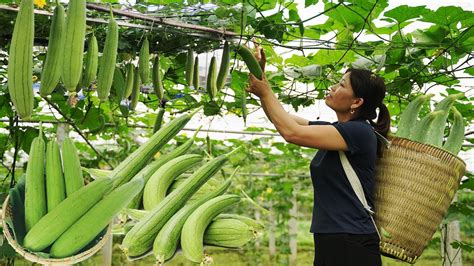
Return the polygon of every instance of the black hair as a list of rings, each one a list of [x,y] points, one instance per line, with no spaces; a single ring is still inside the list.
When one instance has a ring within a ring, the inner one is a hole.
[[[355,96],[359,98],[363,98],[364,101],[362,105],[356,113],[356,118],[368,120],[377,132],[386,138],[390,128],[390,114],[387,107],[383,102],[386,92],[386,86],[384,80],[380,77],[368,70],[351,68],[345,71],[350,73],[350,82]],[[381,156],[381,147],[382,143],[378,140],[378,146],[377,151],[378,155]],[[378,117],[375,109],[379,108],[379,112]],[[372,121],[377,118],[376,122]]]

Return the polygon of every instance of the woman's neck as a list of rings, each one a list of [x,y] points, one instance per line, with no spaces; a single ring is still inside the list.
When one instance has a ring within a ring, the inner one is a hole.
[[[352,120],[354,117],[354,115],[349,113],[339,113],[335,114],[337,115],[338,122],[346,122]]]

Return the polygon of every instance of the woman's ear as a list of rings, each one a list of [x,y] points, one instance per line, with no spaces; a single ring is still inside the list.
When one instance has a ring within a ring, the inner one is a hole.
[[[364,101],[364,99],[362,98],[356,98],[351,106],[352,109],[356,109],[363,105]]]

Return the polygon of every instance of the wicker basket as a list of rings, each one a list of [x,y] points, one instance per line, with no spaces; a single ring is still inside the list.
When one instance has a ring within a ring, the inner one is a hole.
[[[11,206],[9,202],[9,197],[8,195],[3,204],[2,211],[2,217],[3,233],[8,242],[18,254],[19,254],[27,260],[31,262],[39,263],[45,265],[68,265],[77,263],[85,260],[89,258],[99,251],[104,245],[107,241],[111,234],[111,225],[108,226],[107,231],[99,240],[95,245],[88,249],[76,255],[70,257],[58,259],[41,257],[24,249],[24,248],[17,243],[13,236],[12,228],[7,224],[6,219],[11,217]]]
[[[392,144],[390,148],[384,150],[383,156],[377,163],[375,202],[375,220],[378,227],[382,232],[382,240],[380,246],[382,254],[413,264],[421,254],[428,244],[447,211],[458,188],[461,178],[465,172],[466,165],[460,158],[448,152],[433,146],[415,142],[405,139],[395,137],[391,139]]]

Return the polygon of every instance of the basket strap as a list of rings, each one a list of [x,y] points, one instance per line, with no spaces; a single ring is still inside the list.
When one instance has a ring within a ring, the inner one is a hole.
[[[382,238],[381,237],[377,227],[373,218],[374,212],[368,204],[362,186],[358,177],[356,173],[348,160],[346,155],[345,155],[344,151],[339,151],[339,156],[343,167],[349,182],[355,193],[357,197],[362,204],[365,210],[368,212],[371,219],[373,223],[377,233],[379,237],[380,240]]]
[[[386,148],[390,148],[391,144],[391,142],[386,138],[382,135],[376,131],[374,129],[374,133],[376,134],[377,139],[383,143],[386,147]]]

